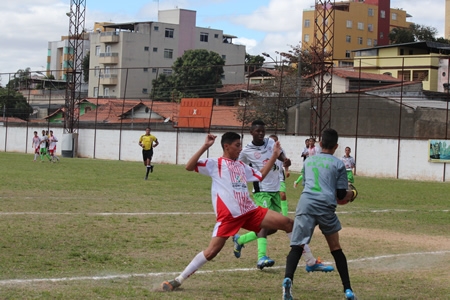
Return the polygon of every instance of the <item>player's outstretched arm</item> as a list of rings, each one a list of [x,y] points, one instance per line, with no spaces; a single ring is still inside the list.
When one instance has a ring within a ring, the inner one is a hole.
[[[273,166],[275,162],[279,156],[281,152],[281,147],[279,142],[278,140],[275,144],[271,158],[269,160],[263,167],[260,171],[262,175],[262,179],[264,179],[268,173],[269,173]]]
[[[190,171],[194,171],[198,161],[205,151],[211,147],[214,143],[215,140],[217,136],[210,134],[208,134],[205,140],[205,142],[200,148],[190,159],[186,165],[186,170]]]

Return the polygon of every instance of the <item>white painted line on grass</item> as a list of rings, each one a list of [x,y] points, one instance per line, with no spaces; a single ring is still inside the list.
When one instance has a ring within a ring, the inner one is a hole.
[[[177,276],[181,272],[161,272],[157,273],[152,273],[130,274],[116,275],[94,276],[65,277],[59,278],[47,278],[25,279],[18,279],[0,280],[0,285],[28,284],[44,282],[63,282],[72,281],[95,280],[127,279],[135,277],[162,277]],[[399,254],[384,255],[372,257],[361,258],[349,260],[346,262],[351,263],[392,258],[416,255],[436,255],[449,254],[450,250],[444,250],[442,251],[422,252],[418,252]],[[196,271],[196,274],[206,274],[218,272],[259,271],[255,268],[235,268],[233,269],[209,270],[200,270]],[[278,269],[285,268],[285,266],[277,266],[270,269]],[[324,262],[324,264],[333,264],[330,262]]]
[[[213,215],[215,212],[100,212],[96,213],[88,212],[82,213],[84,212],[0,212],[0,216],[15,215],[77,215],[100,216],[122,216],[120,215],[129,216],[152,215]],[[347,214],[370,213],[381,213],[404,212],[412,212],[416,214],[417,210],[395,209],[391,210],[385,209],[387,210],[377,210],[355,211],[337,211],[336,214]],[[423,212],[450,212],[450,210],[428,210]],[[292,211],[288,213],[294,216],[295,212]]]

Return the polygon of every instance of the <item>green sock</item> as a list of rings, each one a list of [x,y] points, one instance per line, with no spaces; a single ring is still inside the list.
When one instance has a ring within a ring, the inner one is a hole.
[[[237,241],[240,245],[243,245],[252,241],[256,240],[258,238],[255,232],[248,232],[248,233],[241,235]]]
[[[264,256],[266,256],[267,244],[267,239],[265,238],[259,238],[257,239],[258,245],[258,260],[260,259]]]
[[[281,203],[281,207],[282,215],[284,216],[288,216],[288,201],[286,200],[282,200]]]

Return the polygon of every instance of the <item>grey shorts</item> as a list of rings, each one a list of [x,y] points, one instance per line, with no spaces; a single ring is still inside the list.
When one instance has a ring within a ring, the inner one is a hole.
[[[339,231],[342,229],[340,222],[336,214],[332,213],[333,214],[322,215],[318,215],[302,214],[295,217],[293,230],[291,240],[291,245],[300,245],[309,244],[312,238],[313,233],[316,226],[318,225],[323,235],[330,235]]]

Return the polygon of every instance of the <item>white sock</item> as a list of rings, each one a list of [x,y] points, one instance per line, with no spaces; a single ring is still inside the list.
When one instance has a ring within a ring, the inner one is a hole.
[[[316,260],[312,254],[309,245],[305,244],[303,248],[303,256],[307,265],[310,266],[314,265],[316,262]]]
[[[194,258],[188,265],[185,269],[176,279],[180,284],[200,268],[207,262],[207,260],[202,250],[201,252],[197,254]]]

